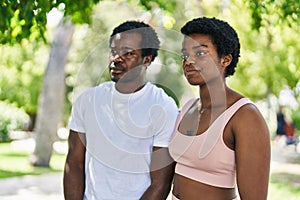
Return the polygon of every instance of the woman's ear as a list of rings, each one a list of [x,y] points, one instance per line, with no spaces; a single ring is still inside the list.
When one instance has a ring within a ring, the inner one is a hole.
[[[227,67],[229,64],[230,66],[230,64],[232,60],[232,56],[230,53],[229,55],[223,56],[222,60],[221,61],[223,67]]]
[[[144,65],[149,66],[150,65],[152,60],[152,56],[150,54],[149,56],[145,56],[143,59],[143,63]]]

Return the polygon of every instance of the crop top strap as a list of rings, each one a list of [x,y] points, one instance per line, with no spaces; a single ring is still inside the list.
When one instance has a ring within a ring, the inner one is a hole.
[[[222,139],[222,137],[224,129],[228,122],[238,109],[244,105],[251,102],[249,99],[245,98],[241,98],[231,106],[224,111],[212,124],[208,129],[206,135],[205,133],[205,138],[200,151],[199,153],[199,157],[202,158],[206,157],[214,147],[219,139]]]
[[[183,107],[182,107],[177,119],[176,123],[176,127],[177,129],[182,118],[185,114],[196,101],[200,99],[197,98],[193,98],[191,99],[187,102],[185,103]]]
[[[225,115],[224,122],[224,128],[228,122],[237,111],[240,108],[246,104],[251,103],[253,103],[247,98],[242,98],[240,99],[227,109],[223,114]]]

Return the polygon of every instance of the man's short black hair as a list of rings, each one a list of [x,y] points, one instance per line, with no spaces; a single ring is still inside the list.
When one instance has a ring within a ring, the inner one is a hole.
[[[229,76],[234,74],[237,63],[240,56],[240,45],[238,36],[236,32],[227,22],[215,18],[199,17],[201,18],[196,18],[186,23],[181,29],[181,33],[187,36],[191,34],[203,34],[211,36],[212,42],[216,46],[218,55],[220,57],[231,54],[232,56],[232,61],[228,67],[226,68],[225,77]]]
[[[152,60],[150,61],[153,61],[158,54],[158,52],[157,54],[159,48],[160,42],[158,38],[157,34],[153,28],[147,24],[143,22],[137,21],[127,21],[114,28],[110,38],[110,45],[114,36],[119,33],[125,32],[130,33],[137,33],[141,34],[142,38],[141,44],[142,52],[142,57],[151,55],[152,56]]]

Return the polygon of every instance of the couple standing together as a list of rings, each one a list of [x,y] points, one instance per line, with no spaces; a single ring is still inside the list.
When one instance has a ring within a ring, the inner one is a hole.
[[[214,18],[199,17],[188,22],[180,29],[183,36],[181,53],[184,74],[189,84],[199,86],[199,97],[188,101],[179,111],[174,101],[161,89],[146,81],[146,71],[157,55],[160,43],[156,33],[153,28],[143,22],[129,21],[123,23],[114,29],[109,40],[110,50],[109,70],[112,81],[103,83],[88,90],[78,97],[73,106],[70,122],[69,148],[64,173],[64,191],[65,199],[108,200],[161,200],[166,199],[172,187],[172,199],[189,200],[225,200],[238,199],[267,200],[270,160],[270,144],[268,128],[261,114],[254,104],[242,95],[229,88],[226,84],[226,77],[233,75],[240,55],[240,43],[236,32],[227,22]]]

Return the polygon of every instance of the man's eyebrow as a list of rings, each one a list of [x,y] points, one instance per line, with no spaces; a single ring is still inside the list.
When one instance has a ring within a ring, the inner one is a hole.
[[[137,48],[126,46],[124,47],[123,48],[123,49],[130,50],[136,50]]]
[[[126,46],[122,47],[121,48],[121,49],[130,50],[136,50],[137,48]],[[114,46],[110,45],[110,48],[113,49],[117,48],[117,46]]]

